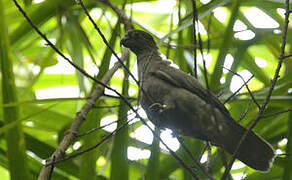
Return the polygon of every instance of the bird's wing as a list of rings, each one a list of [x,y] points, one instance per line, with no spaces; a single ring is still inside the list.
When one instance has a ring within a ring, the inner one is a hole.
[[[208,103],[211,104],[219,109],[220,111],[229,116],[229,112],[228,111],[223,104],[219,101],[217,97],[210,92],[210,91],[206,89],[200,84],[198,80],[191,76],[185,73],[178,69],[176,69],[170,66],[165,64],[165,66],[157,66],[160,67],[151,73],[158,78],[163,80],[170,84],[171,84],[177,87],[183,88],[195,94]]]

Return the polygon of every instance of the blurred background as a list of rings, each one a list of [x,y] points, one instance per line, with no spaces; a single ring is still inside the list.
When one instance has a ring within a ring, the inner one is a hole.
[[[9,91],[18,98],[18,102],[1,103],[0,134],[0,180],[10,180],[10,169],[19,169],[24,163],[26,168],[23,179],[36,179],[46,159],[53,153],[78,112],[82,107],[97,84],[82,75],[52,49],[46,43],[32,28],[23,17],[11,0],[0,0],[0,17],[1,31],[0,37],[8,39],[6,46],[1,46],[1,54],[7,53],[13,63],[13,70],[12,74],[15,78],[15,92]],[[202,84],[206,85],[203,62],[205,61],[207,78],[210,89],[224,101],[244,84],[240,77],[230,71],[237,72],[246,81],[253,77],[248,84],[258,103],[263,103],[275,71],[280,54],[281,40],[284,22],[285,4],[284,0],[196,0],[198,19],[196,32],[200,33],[202,53],[197,49],[198,77]],[[114,131],[121,122],[130,121],[128,126],[98,147],[82,155],[56,165],[52,179],[85,180],[92,179],[131,180],[146,179],[187,180],[192,178],[169,153],[163,145],[153,138],[151,131],[143,125],[119,98],[113,98],[116,94],[106,89],[106,96],[102,96],[87,116],[86,120],[80,128],[80,134],[101,126],[103,128],[75,140],[66,152],[68,156],[97,144],[105,136]],[[120,39],[125,34],[124,25],[112,7],[117,7],[127,15],[135,28],[146,31],[153,35],[164,58],[171,60],[182,70],[194,76],[193,11],[192,0],[155,0],[151,1],[141,0],[111,0],[111,7],[107,1],[91,0],[83,0],[90,14],[117,54],[121,56],[122,49],[119,45]],[[72,0],[18,0],[37,27],[71,60],[97,79],[101,79],[117,60],[106,46],[78,3]],[[254,130],[271,144],[278,154],[292,153],[292,111],[261,119]],[[278,156],[270,172],[264,174],[249,168],[239,161],[234,162],[229,179],[292,179],[292,156]],[[292,107],[292,57],[285,60],[270,101],[264,114],[269,114],[286,110]],[[197,160],[207,167],[214,178],[219,179],[224,171],[224,164],[231,156],[212,146],[208,153],[205,148],[205,142],[199,140],[186,138],[185,143]],[[225,104],[234,119],[238,120],[247,111],[245,118],[240,123],[247,127],[258,113],[258,109],[251,99],[246,88],[242,88],[236,97]],[[119,69],[111,79],[109,85],[124,95],[136,98],[138,94],[138,87],[134,80],[123,69]],[[193,168],[194,164],[168,129],[160,132],[156,129],[165,143]],[[131,53],[125,63],[137,79],[136,57]],[[4,121],[3,108],[13,108],[18,115],[8,122]],[[14,159],[18,163],[11,164],[7,154],[19,153],[16,151],[25,151],[24,160]],[[292,26],[290,22],[287,39],[286,55],[292,54]],[[9,142],[20,145],[21,150],[7,151]],[[147,118],[143,110],[138,107],[137,102],[134,98],[131,102],[135,108],[139,108],[139,113],[142,117]],[[8,133],[19,134],[19,138],[11,139]],[[196,170],[202,179],[207,178],[200,170]],[[4,83],[4,75],[0,78]],[[2,84],[2,92],[6,89]],[[147,121],[153,129],[153,125]]]

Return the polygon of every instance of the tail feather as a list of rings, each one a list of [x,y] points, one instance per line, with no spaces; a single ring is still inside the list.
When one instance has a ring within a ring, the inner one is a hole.
[[[275,153],[271,145],[252,131],[250,131],[240,147],[236,157],[238,159],[250,167],[260,171],[268,171],[272,165],[275,155]],[[234,122],[229,125],[233,126],[229,128],[233,131],[230,131],[224,138],[220,138],[221,142],[220,141],[220,146],[228,152],[232,154],[233,154],[240,141],[246,130],[245,128]]]

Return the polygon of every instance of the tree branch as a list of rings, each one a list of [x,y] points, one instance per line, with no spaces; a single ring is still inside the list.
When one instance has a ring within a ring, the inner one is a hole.
[[[62,158],[66,150],[73,141],[75,138],[80,127],[89,111],[92,109],[95,104],[96,100],[102,96],[103,95],[104,87],[100,85],[98,86],[97,86],[89,97],[86,102],[82,108],[77,114],[74,121],[72,122],[71,126],[60,143],[58,147],[48,160],[47,159],[46,164],[52,163],[52,158],[55,157],[56,161]],[[120,68],[120,63],[117,62],[105,75],[103,79],[101,81],[106,84],[106,82],[107,84],[117,69]],[[44,166],[41,171],[39,175],[38,180],[46,180],[48,176],[48,173],[50,169],[49,166]],[[124,50],[124,54],[128,54],[128,52]],[[124,55],[124,56],[123,60],[128,55]]]

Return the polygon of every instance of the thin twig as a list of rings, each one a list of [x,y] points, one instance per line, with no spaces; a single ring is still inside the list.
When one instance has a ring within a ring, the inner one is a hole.
[[[292,112],[292,108],[282,111],[273,113],[265,114],[262,115],[261,118],[266,118],[278,115],[289,112]]]
[[[210,47],[211,43],[210,38],[210,29],[212,21],[213,12],[211,12],[208,18],[207,31],[207,53],[211,52],[210,51]]]
[[[194,45],[192,44],[162,44],[159,46],[164,47],[175,49],[181,48],[185,49],[192,50],[194,49]],[[198,47],[199,47],[199,45],[195,45]],[[169,39],[171,37],[170,35]]]
[[[240,91],[244,85],[246,87],[253,101],[257,106],[259,109],[260,107],[260,106],[253,95],[253,94],[249,88],[247,84],[247,82],[249,82],[254,76],[253,74],[248,80],[246,83],[243,77],[239,74],[227,68],[223,67],[225,69],[229,71],[235,75],[236,75],[241,78],[244,83],[239,89],[228,98],[226,98],[228,99],[224,101],[224,104],[229,101],[232,97],[236,95],[236,93]]]
[[[167,47],[166,54],[166,58],[168,59],[169,58],[170,50],[170,44],[172,40],[171,35],[168,39],[168,42],[166,46]],[[172,31],[173,27],[173,11],[171,15],[170,22],[169,33]]]
[[[99,109],[106,108],[115,108],[120,107],[125,105],[122,104],[118,104],[120,105],[114,105],[102,106],[98,106],[94,105],[93,108]]]
[[[206,143],[203,149],[198,158],[198,159],[200,162],[206,150],[207,152],[207,158],[206,165],[206,169],[208,173],[211,171],[210,161],[212,153],[211,152],[211,148],[210,143],[209,141],[205,141]]]
[[[52,163],[50,170],[48,178],[48,180],[50,180],[52,176],[53,172],[53,171],[55,164],[53,164]],[[55,156],[53,156],[53,161],[52,162],[54,163],[55,161]]]
[[[228,163],[224,149],[220,148],[222,149],[219,149],[219,154],[221,157],[222,162],[225,168],[229,167],[228,166]],[[229,172],[227,178],[230,180],[231,178],[231,176]]]
[[[96,144],[95,145],[88,148],[82,151],[78,152],[74,154],[61,159],[59,159],[57,160],[46,164],[45,166],[51,166],[58,163],[74,158],[81,155],[94,149],[101,145],[101,144],[113,136],[113,135],[118,133],[121,129],[127,125],[130,121],[127,121],[122,124],[116,129],[112,132],[105,136]]]
[[[206,65],[206,61],[204,57],[203,48],[203,44],[200,31],[199,27],[199,23],[198,18],[196,15],[196,19],[198,31],[198,40],[199,44],[198,42],[199,45],[197,45],[200,51],[202,59],[203,65],[203,70],[204,76],[206,87],[209,90],[210,89],[208,80],[207,71]],[[209,37],[209,35],[208,38],[208,43],[210,43],[209,40],[210,42]],[[208,52],[209,52],[209,48],[211,47],[206,47],[208,48]],[[207,44],[208,46],[211,44]]]
[[[90,130],[85,132],[81,134],[79,134],[75,137],[78,138],[79,138],[94,132],[101,129],[106,127],[115,123],[117,123],[124,119],[128,116],[132,114],[128,114],[124,116],[119,118],[118,120],[111,122],[102,126],[100,126],[96,128],[90,129]],[[128,121],[131,121],[135,118],[133,118]]]
[[[203,172],[209,179],[214,180],[214,178],[208,173],[207,169],[204,168],[200,163],[193,155],[189,149],[187,147],[184,142],[183,138],[180,136],[176,134],[175,135],[177,138],[180,144],[185,151],[191,158],[192,160],[199,169],[203,171]]]
[[[274,95],[276,96],[271,96],[270,100],[280,101],[285,100],[292,100],[292,97],[290,96],[278,96]],[[241,97],[235,96],[237,97],[236,100],[240,100],[244,101],[253,100],[249,97]],[[266,98],[266,96],[257,96],[256,99],[258,101],[264,101]],[[242,94],[239,95],[245,95],[246,93]]]
[[[270,99],[278,78],[279,78],[279,74],[284,58],[286,42],[287,33],[288,29],[289,19],[289,0],[286,0],[286,7],[285,20],[285,24],[283,28],[283,32],[282,39],[281,49],[280,53],[279,60],[274,76],[271,82],[271,86],[269,89],[268,93],[264,102],[260,108],[258,114],[252,122],[250,126],[246,131],[239,142],[232,156],[227,168],[226,168],[221,180],[225,180],[235,160],[241,145],[247,136],[248,134],[257,123],[260,119],[266,107],[270,100]]]
[[[92,18],[84,5],[82,0],[78,0],[78,2],[91,22],[96,30],[97,30],[98,34],[99,34],[103,41],[106,45],[111,51],[116,58],[121,64],[123,68],[124,68],[137,84],[139,84],[137,79],[135,77],[130,71],[124,64],[122,60],[121,60],[113,49],[108,42],[103,34],[100,29],[94,21],[93,18]]]
[[[230,96],[222,103],[225,104],[229,101],[235,96],[236,96],[239,91],[254,77],[254,75],[253,75],[240,87]]]
[[[194,52],[194,75],[196,79],[198,77],[197,70],[197,46],[196,46],[197,44],[196,33],[197,35],[196,30],[196,23],[198,27],[197,15],[196,0],[192,0],[193,10],[193,36]]]
[[[104,97],[107,97],[117,99],[121,99],[121,97],[120,96],[116,96],[107,94],[103,94]],[[124,98],[125,98],[129,101],[134,101],[139,100],[135,97],[130,97],[124,96]]]
[[[207,145],[208,144],[206,144],[203,149],[198,158],[201,162],[201,160],[204,154],[207,149]],[[205,142],[207,143],[207,141]]]
[[[235,122],[239,123],[241,120],[245,119],[244,118],[247,114],[250,107],[250,103],[249,103],[246,109],[239,119]]]
[[[209,85],[208,76],[206,64],[206,61],[204,57],[202,46],[202,42],[200,34],[199,35],[199,48],[202,56],[203,66],[203,70],[206,86],[206,87],[209,91],[210,88]]]
[[[211,149],[211,145],[209,141],[206,141],[206,145],[207,155],[206,167],[209,172],[211,171],[211,166],[212,168],[211,163],[211,155],[212,157]]]
[[[86,98],[82,97],[78,97],[74,98],[54,98],[42,99],[28,100],[24,101],[20,101],[16,103],[10,103],[4,104],[0,104],[0,108],[5,107],[10,107],[19,106],[27,104],[42,104],[55,102],[61,101],[59,102],[67,101],[71,101],[86,100]]]
[[[185,163],[180,157],[165,144],[160,137],[161,136],[157,136],[155,132],[155,135],[154,132],[151,128],[151,130],[155,137],[158,138],[161,143],[165,146],[170,153],[184,168],[191,174],[194,179],[199,180],[199,178],[197,174],[196,175],[196,171],[195,173],[192,168]],[[149,129],[150,128],[148,124],[143,120],[144,125],[148,125]]]
[[[280,154],[277,154],[277,156],[288,156],[292,155],[292,153],[284,153]]]
[[[129,30],[133,29],[133,27],[131,19],[128,18],[124,11],[113,4],[108,0],[94,0],[97,2],[101,2],[105,4],[105,5],[110,7],[117,15],[119,18],[121,23],[125,24],[125,31],[129,31]],[[126,4],[126,1],[125,2]]]
[[[283,59],[287,58],[292,57],[292,54],[286,56],[284,56]]]

